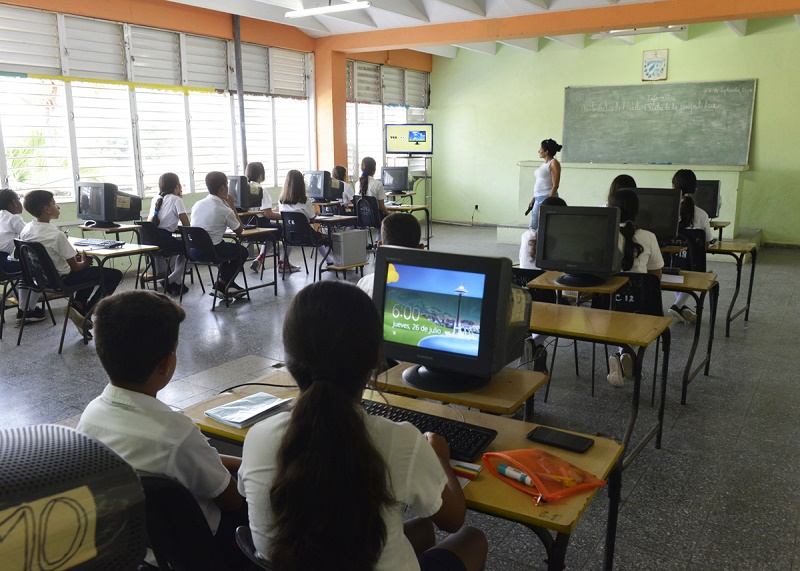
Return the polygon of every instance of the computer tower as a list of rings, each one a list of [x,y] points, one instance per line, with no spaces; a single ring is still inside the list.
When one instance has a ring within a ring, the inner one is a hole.
[[[366,262],[367,256],[366,250],[367,240],[367,230],[354,229],[340,232],[336,232],[331,235],[332,241],[332,257],[336,266],[348,266]]]

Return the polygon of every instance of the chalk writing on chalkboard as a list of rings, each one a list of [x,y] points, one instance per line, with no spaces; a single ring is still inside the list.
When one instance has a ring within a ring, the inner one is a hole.
[[[565,93],[564,138],[563,161],[568,162],[623,163],[644,164],[657,162],[661,163],[707,165],[744,165],[748,163],[756,84],[755,79],[723,82],[649,84],[629,86],[584,87],[567,87]]]

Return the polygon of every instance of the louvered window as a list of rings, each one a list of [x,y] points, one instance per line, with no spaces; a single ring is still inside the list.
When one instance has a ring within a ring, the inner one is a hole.
[[[362,62],[354,62],[355,94],[354,100],[360,103],[381,103],[381,77],[380,66],[370,64]]]
[[[186,137],[186,127],[183,94],[178,92],[139,88],[135,90],[138,119],[141,165],[145,196],[152,196],[158,193],[158,178],[165,172],[174,172],[184,181],[189,180],[188,151]]]
[[[275,140],[277,144],[277,185],[282,185],[287,172],[291,169],[304,170],[311,168],[310,159],[310,133],[309,126],[308,105],[305,100],[282,98],[274,98],[275,120]],[[328,169],[333,167],[324,167]]]
[[[283,95],[301,97],[306,97],[306,86],[305,57],[303,53],[269,47],[269,70],[271,93],[275,95]]]
[[[382,102],[385,104],[396,104],[401,105],[405,103],[405,91],[404,70],[403,69],[384,66],[381,68],[382,86]]]
[[[112,182],[126,192],[137,192],[134,162],[132,126],[130,111],[129,91],[127,86],[121,85],[73,82],[72,87],[75,134],[80,180]]]
[[[139,83],[177,86],[182,85],[180,65],[179,35],[174,32],[170,32],[137,26],[131,26],[131,51],[133,70],[133,81]]]
[[[429,74],[422,72],[409,70],[405,70],[405,104],[410,107],[427,108],[429,104],[428,97],[428,82]]]
[[[72,197],[74,190],[72,171],[69,164],[70,151],[64,82],[5,77],[0,77],[0,129],[2,133],[9,187],[22,192],[32,189],[46,189],[61,197]]]
[[[250,44],[242,44],[241,48],[243,87],[245,93],[256,93],[265,94],[269,93],[269,62],[268,49],[264,47]],[[233,82],[231,88],[234,92],[236,90],[235,75],[231,73]]]
[[[205,180],[206,174],[211,171],[221,171],[232,175],[233,159],[233,144],[231,136],[232,129],[229,97],[225,94],[211,93],[190,93],[188,97],[189,103],[191,143],[193,167],[194,192],[202,192],[206,191]],[[188,187],[187,181],[183,185]]]
[[[64,16],[64,22],[66,37],[66,53],[64,74],[70,76],[95,79],[126,80],[123,34],[122,25],[117,23],[70,16]]]
[[[273,123],[272,98],[262,95],[244,95],[246,135],[248,162],[262,162],[265,169],[265,186],[275,186],[276,173],[275,172]],[[237,121],[236,130],[237,145],[241,148],[240,133],[238,126],[239,113],[238,108],[238,98],[234,97],[234,115]],[[246,165],[242,163],[242,158],[238,157],[237,173],[244,174]]]
[[[216,39],[192,35],[185,35],[186,72],[187,84],[193,87],[201,87],[222,90],[226,89],[227,83],[227,45],[225,41]]]
[[[349,102],[355,100],[355,91],[354,66],[354,62],[351,60],[346,60],[346,100]]]
[[[0,4],[0,71],[7,72],[54,75],[61,75],[56,15],[52,13],[16,8]]]

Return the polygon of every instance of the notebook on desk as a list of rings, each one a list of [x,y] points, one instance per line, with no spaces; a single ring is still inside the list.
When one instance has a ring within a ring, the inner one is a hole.
[[[240,429],[247,427],[286,409],[292,399],[276,397],[266,393],[260,392],[205,411],[205,415],[224,424]]]

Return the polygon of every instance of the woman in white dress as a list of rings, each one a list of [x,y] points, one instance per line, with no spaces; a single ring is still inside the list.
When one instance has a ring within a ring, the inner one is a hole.
[[[557,196],[558,189],[560,184],[561,168],[559,161],[555,159],[555,155],[562,149],[562,145],[559,145],[554,139],[547,139],[542,142],[538,153],[539,157],[545,161],[535,172],[536,180],[534,188],[534,195],[529,204],[529,210],[532,210],[529,228],[533,230],[538,230],[539,208],[542,202],[547,198],[551,196]]]

